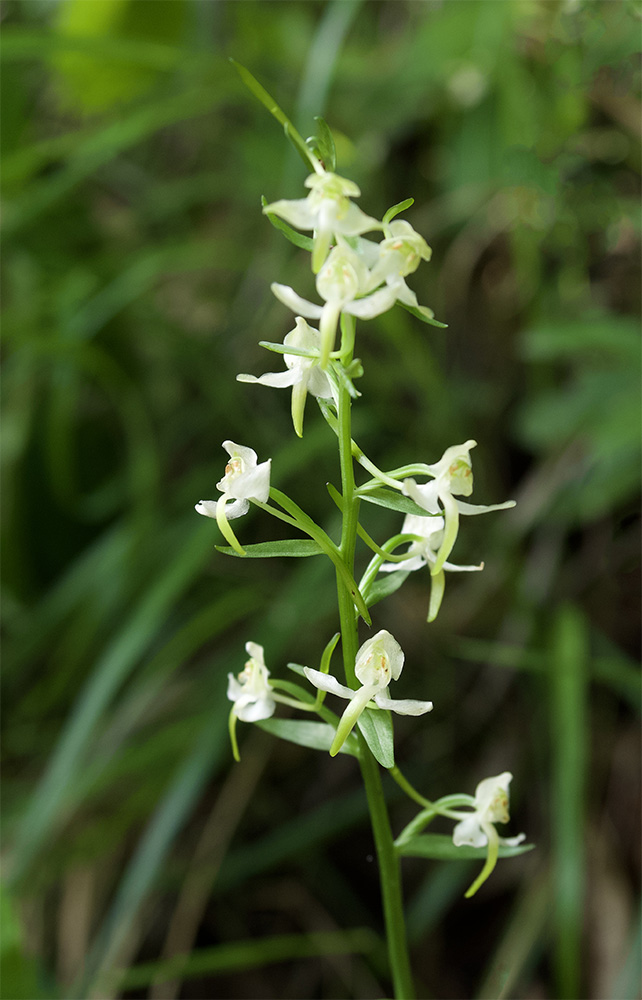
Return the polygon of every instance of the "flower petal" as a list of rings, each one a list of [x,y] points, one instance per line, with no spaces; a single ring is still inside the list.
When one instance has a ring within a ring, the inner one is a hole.
[[[312,668],[304,667],[304,673],[308,680],[317,688],[349,700],[353,698],[355,691],[339,683],[334,676],[322,672]]]
[[[288,369],[287,371],[276,373],[266,373],[258,377],[248,374],[240,374],[235,377],[237,381],[245,383],[252,383],[265,385],[273,387],[282,388],[290,387],[300,380],[300,372],[295,369]]]
[[[460,513],[466,515],[475,515],[503,509],[509,509],[516,506],[516,501],[510,500],[499,504],[487,505],[475,505],[456,499],[456,503]]]
[[[477,813],[475,812],[458,823],[453,830],[453,841],[456,846],[460,846],[467,845],[479,848],[487,845],[488,839],[481,827]]]
[[[293,311],[299,315],[306,318],[319,319],[322,314],[322,307],[310,302],[300,296],[289,286],[277,283],[272,283],[271,288],[274,295],[284,304]]]
[[[386,286],[364,297],[348,303],[344,306],[344,311],[361,319],[371,319],[389,310],[394,304],[396,300],[395,291],[390,286]]]
[[[424,701],[408,699],[389,699],[379,694],[375,694],[373,699],[380,708],[389,710],[401,715],[405,715],[418,716],[433,710],[433,703],[429,701]]]
[[[264,206],[263,211],[264,214],[275,214],[293,226],[303,230],[315,228],[316,222],[317,212],[311,210],[308,198],[291,200],[281,199]]]

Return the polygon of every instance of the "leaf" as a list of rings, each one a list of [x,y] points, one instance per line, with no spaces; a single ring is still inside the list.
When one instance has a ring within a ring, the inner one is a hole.
[[[408,576],[410,571],[399,570],[377,578],[366,592],[365,596],[366,604],[371,607],[400,588]]]
[[[399,855],[404,856],[441,860],[485,859],[487,854],[487,847],[476,848],[468,845],[456,846],[449,835],[431,834],[422,834],[413,837],[401,844],[396,845],[396,849]],[[499,858],[505,858],[517,856],[534,849],[535,844],[522,844],[514,846],[499,845]]]
[[[411,514],[417,516],[438,516],[429,514],[426,510],[418,505],[412,499],[394,491],[382,487],[364,492],[357,491],[361,499],[374,504],[380,506],[406,514]]]
[[[229,546],[216,546],[217,550],[224,554],[235,556],[240,558],[305,557],[323,554],[323,549],[316,541],[308,539],[285,539],[252,544],[245,546],[245,555],[242,556]]]
[[[304,669],[305,669],[303,665],[291,662],[288,661],[287,668],[301,676],[305,677]]]
[[[396,304],[400,306],[420,320],[425,323],[440,328],[447,328],[448,324],[443,323],[435,319],[431,316],[428,316],[415,307],[407,305],[403,302],[397,301]]]
[[[343,558],[338,548],[324,531],[296,504],[285,494],[271,486],[270,497],[280,505],[290,516],[297,520],[297,526],[317,540],[325,553],[331,559],[338,571],[359,613],[367,624],[371,625],[371,619],[363,598],[354,579],[349,571]]]
[[[311,143],[316,146],[316,150],[326,170],[330,172],[335,172],[337,163],[336,153],[336,149],[332,133],[324,118],[316,115],[314,119],[317,124],[318,131],[317,135],[308,140],[309,145]]]
[[[265,341],[259,341],[259,346],[279,354],[289,354],[309,358],[318,359],[319,355],[319,350],[307,350],[302,348],[298,348],[280,343]]]
[[[358,726],[371,752],[380,765],[387,769],[394,767],[394,739],[392,718],[390,712],[386,710],[374,710],[366,709],[358,719]]]
[[[268,211],[263,213],[275,228],[284,234],[289,241],[299,248],[311,252],[314,247],[314,242],[311,238],[299,233],[274,213]],[[264,209],[268,204],[267,199],[263,195],[260,200]]]
[[[300,134],[273,98],[255,78],[252,73],[230,56],[230,61],[238,72],[243,82],[254,95],[259,100],[284,128],[285,134],[290,140],[308,168],[314,167],[314,158]]]
[[[355,359],[349,369],[344,368],[343,364],[337,363],[332,366],[337,376],[338,381],[341,386],[346,389],[351,397],[355,399],[361,396],[361,393],[357,390],[352,381],[353,378],[357,378],[363,376],[363,368],[359,359]]]
[[[414,204],[414,198],[410,197],[390,207],[384,215],[382,221],[384,225],[390,222],[397,215],[403,212]]]
[[[294,720],[272,718],[259,721],[255,724],[275,736],[290,742],[313,749],[328,752],[335,736],[335,731],[333,727],[325,723],[300,720]],[[338,752],[345,753],[358,757],[358,748],[356,738],[351,734]]]

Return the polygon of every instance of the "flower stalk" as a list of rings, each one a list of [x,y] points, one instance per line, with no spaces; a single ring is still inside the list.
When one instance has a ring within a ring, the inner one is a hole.
[[[264,212],[294,245],[310,251],[317,292],[324,305],[305,300],[287,284],[272,283],[273,294],[295,313],[295,325],[280,344],[262,341],[262,346],[283,356],[286,371],[237,375],[238,381],[292,390],[290,407],[295,434],[302,438],[307,395],[315,397],[324,420],[338,441],[341,491],[327,483],[330,496],[341,511],[341,535],[338,543],[291,498],[270,484],[271,459],[260,463],[252,448],[224,441],[230,459],[218,484],[219,500],[202,500],[195,506],[198,513],[215,519],[234,555],[327,556],[335,567],[340,632],[328,639],[317,667],[287,664],[317,692],[288,680],[270,679],[262,645],[246,643],[249,658],[239,676],[229,675],[227,693],[232,705],[228,724],[233,754],[238,761],[237,722],[258,723],[282,738],[311,748],[357,757],[365,790],[377,857],[390,968],[396,1000],[411,1000],[415,996],[405,926],[400,865],[402,854],[431,840],[423,831],[437,815],[456,822],[451,851],[462,845],[487,851],[484,867],[466,895],[471,896],[494,870],[502,843],[513,849],[524,837],[500,839],[494,823],[507,821],[509,772],[481,781],[474,796],[455,793],[432,802],[410,784],[395,764],[392,713],[421,717],[432,710],[432,701],[391,698],[388,685],[399,678],[406,658],[395,638],[385,628],[374,632],[359,646],[359,619],[371,626],[370,607],[402,584],[409,573],[427,566],[431,582],[428,622],[436,618],[444,595],[445,571],[480,571],[484,564],[464,566],[448,561],[458,536],[461,515],[480,514],[513,506],[512,501],[490,506],[473,505],[457,498],[472,494],[473,480],[470,456],[475,440],[446,448],[438,463],[414,462],[388,471],[380,469],[352,438],[352,404],[361,395],[354,382],[364,373],[360,358],[355,358],[356,319],[371,319],[400,304],[424,323],[440,326],[429,307],[421,306],[405,279],[432,256],[430,247],[406,220],[392,220],[413,203],[411,198],[389,209],[380,222],[365,213],[350,200],[361,195],[358,186],[335,173],[336,157],[330,129],[320,120],[319,148],[309,149],[279,107],[245,68],[236,66],[244,82],[279,121],[312,172],[306,181],[307,197],[264,204]],[[229,522],[246,514],[252,505],[308,537],[242,546]],[[394,840],[379,770],[384,767],[420,811]],[[359,521],[362,507],[374,503],[406,516],[400,530],[379,544]],[[360,539],[374,553],[358,585],[355,579],[356,548]],[[305,713],[308,721],[271,719],[279,705]],[[331,671],[332,656],[340,638],[345,682]],[[340,717],[325,705],[326,693],[347,701]],[[358,486],[354,476],[361,466],[372,478]],[[361,235],[375,230],[383,235],[379,242]],[[289,227],[312,231],[312,237],[302,237]],[[318,320],[318,330],[306,320]]]

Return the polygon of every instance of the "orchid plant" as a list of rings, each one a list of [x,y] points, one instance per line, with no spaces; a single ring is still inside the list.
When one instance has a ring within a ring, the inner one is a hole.
[[[364,370],[355,355],[356,319],[371,319],[400,305],[428,325],[443,326],[408,286],[405,279],[432,256],[427,242],[399,214],[412,206],[412,198],[388,210],[380,221],[364,212],[351,200],[361,196],[357,185],[336,173],[336,155],[330,129],[318,118],[319,136],[305,142],[279,107],[247,70],[236,65],[245,83],[281,123],[309,169],[306,198],[264,203],[263,213],[297,246],[310,252],[320,304],[303,298],[288,285],[274,282],[272,291],[295,315],[294,325],[281,344],[262,342],[264,348],[283,355],[286,371],[237,375],[238,381],[292,390],[291,411],[295,435],[302,437],[307,396],[317,399],[321,415],[337,439],[342,490],[327,486],[342,515],[341,535],[337,542],[292,499],[271,485],[271,460],[260,462],[253,448],[224,440],[229,459],[217,488],[222,496],[196,504],[197,513],[214,518],[228,546],[217,546],[225,554],[241,557],[326,555],[336,567],[339,631],[330,638],[315,666],[287,663],[296,680],[273,678],[265,665],[263,647],[252,641],[246,643],[247,661],[238,676],[229,675],[230,735],[235,759],[240,759],[236,730],[237,721],[257,724],[277,737],[318,750],[356,757],[366,789],[378,859],[391,974],[396,998],[414,996],[403,914],[400,862],[405,855],[458,858],[464,850],[486,861],[466,896],[472,895],[490,875],[499,857],[521,853],[523,836],[500,839],[494,824],[509,822],[509,772],[480,781],[474,796],[456,793],[431,801],[410,784],[395,762],[392,714],[420,717],[433,710],[431,700],[390,698],[389,685],[400,678],[405,658],[397,639],[383,628],[359,644],[359,622],[372,627],[371,606],[401,586],[410,572],[427,566],[432,580],[427,620],[434,621],[443,599],[446,571],[480,571],[484,565],[462,566],[448,561],[458,536],[460,515],[480,514],[512,507],[513,501],[478,507],[458,498],[472,495],[473,478],[470,454],[474,440],[448,447],[438,462],[413,464],[381,471],[353,440],[351,408],[360,394],[354,384]],[[242,546],[229,522],[246,514],[252,504],[295,529],[299,537]],[[394,840],[380,781],[383,768],[421,810]],[[362,502],[383,506],[404,517],[400,532],[378,544],[359,521]],[[423,832],[436,816],[456,821],[451,838]],[[371,558],[358,583],[354,573],[358,539],[371,550]],[[348,703],[339,716],[325,704],[327,694]],[[344,678],[338,679],[332,659],[340,640]],[[277,717],[279,704],[306,715],[304,719]],[[357,466],[371,477],[357,484]],[[362,234],[380,232],[379,242]]]

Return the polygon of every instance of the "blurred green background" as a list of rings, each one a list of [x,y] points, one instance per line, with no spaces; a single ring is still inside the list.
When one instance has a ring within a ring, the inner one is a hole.
[[[419,997],[632,998],[639,996],[639,589],[640,8],[636,3],[539,0],[273,0],[5,0],[1,8],[4,223],[4,796],[3,997],[370,998],[389,995],[373,844],[356,764],[276,741],[241,724],[242,763],[233,765],[227,737],[226,673],[242,667],[247,639],[264,644],[270,671],[283,678],[288,659],[313,665],[336,626],[332,572],[323,559],[238,561],[216,553],[217,525],[194,514],[194,502],[215,496],[228,437],[273,458],[273,480],[332,531],[337,523],[324,484],[339,479],[333,439],[311,399],[302,442],[291,431],[288,394],[235,382],[235,374],[280,369],[257,340],[282,340],[293,319],[268,290],[273,279],[313,293],[309,264],[261,215],[259,198],[302,197],[305,170],[275,122],[242,86],[228,56],[248,66],[307,136],[322,113],[337,136],[340,172],[361,184],[363,210],[377,216],[408,195],[417,200],[406,216],[433,247],[433,258],[410,282],[448,327],[425,327],[399,308],[360,328],[358,352],[365,365],[354,435],[381,468],[438,459],[446,447],[474,436],[475,501],[519,500],[516,510],[465,521],[453,558],[460,563],[486,561],[485,573],[449,578],[440,619],[427,627],[428,576],[419,572],[375,611],[375,622],[399,638],[408,662],[399,695],[435,700],[429,721],[396,720],[399,765],[427,796],[473,790],[480,779],[508,768],[514,773],[511,834],[524,830],[538,850],[502,863],[473,901],[461,898],[478,864],[404,863],[409,928]],[[277,524],[253,513],[235,525],[245,543],[279,536]],[[379,542],[400,528],[395,514],[371,506],[363,521]],[[415,809],[388,783],[394,829],[400,831]]]

